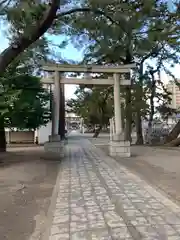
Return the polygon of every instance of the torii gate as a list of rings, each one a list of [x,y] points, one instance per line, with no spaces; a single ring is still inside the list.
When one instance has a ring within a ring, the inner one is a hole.
[[[131,85],[130,74],[131,70],[137,65],[131,64],[116,66],[89,65],[71,65],[65,64],[67,65],[59,64],[44,64],[41,69],[47,72],[53,72],[55,73],[53,77],[47,77],[42,78],[41,82],[45,84],[54,84],[55,88],[54,87],[53,112],[53,117],[54,121],[52,123],[52,135],[58,136],[59,119],[60,113],[59,115],[60,103],[60,84],[65,85],[63,84],[92,85],[114,85],[114,107],[115,129],[115,135],[113,140],[117,141],[121,140],[122,131],[121,110],[120,87],[120,85]],[[88,74],[93,73],[103,73],[112,74],[112,77],[105,79],[94,79],[90,77],[82,78],[83,79],[71,77],[66,79],[62,74],[71,72],[73,73],[84,73]],[[50,137],[53,139],[53,136]]]

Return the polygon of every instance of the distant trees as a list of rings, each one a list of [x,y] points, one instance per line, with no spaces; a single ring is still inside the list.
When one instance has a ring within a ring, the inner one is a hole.
[[[120,2],[115,0],[101,1],[90,0],[82,3],[82,7],[86,6],[90,8],[97,8],[103,11],[112,18],[112,21],[108,20],[106,22],[101,15],[95,16],[92,14],[80,13],[75,16],[68,15],[62,20],[64,24],[63,33],[70,36],[72,41],[77,48],[85,47],[85,55],[83,63],[98,64],[111,64],[115,65],[126,64],[133,62],[137,62],[137,67],[133,74],[131,86],[126,87],[121,91],[125,101],[125,136],[127,140],[131,140],[132,123],[135,123],[137,135],[137,144],[143,144],[142,123],[142,119],[145,118],[149,120],[149,129],[151,128],[153,119],[158,110],[155,104],[158,100],[159,105],[164,105],[169,103],[171,99],[170,94],[166,91],[163,80],[160,74],[163,71],[170,75],[172,74],[167,67],[167,63],[172,66],[179,62],[179,56],[180,48],[179,41],[180,37],[179,18],[179,4],[174,2],[173,10],[170,9],[167,1],[157,0],[145,1],[141,0],[137,1],[130,0],[125,2]]]

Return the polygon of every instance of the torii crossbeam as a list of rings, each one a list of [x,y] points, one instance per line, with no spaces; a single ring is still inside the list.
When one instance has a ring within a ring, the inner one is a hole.
[[[49,64],[44,64],[41,69],[47,72],[55,73],[53,77],[42,78],[42,83],[47,84],[54,84],[55,88],[54,89],[54,117],[55,121],[54,124],[56,125],[51,127],[55,129],[52,131],[55,135],[58,134],[59,113],[60,95],[60,84],[73,84],[82,85],[80,84],[89,85],[114,85],[114,105],[115,125],[116,135],[119,136],[122,132],[121,116],[121,112],[120,85],[131,85],[130,74],[131,70],[136,66],[134,63],[132,64],[116,66],[89,65],[75,65],[65,64],[67,65],[61,64]],[[66,78],[62,75],[65,73],[70,73],[89,73],[87,74],[95,73],[105,73],[112,76],[106,79],[100,78],[102,79],[88,77],[84,78]]]

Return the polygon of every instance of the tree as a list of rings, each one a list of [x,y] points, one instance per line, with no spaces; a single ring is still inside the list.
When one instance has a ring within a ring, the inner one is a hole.
[[[48,45],[46,39],[43,38],[31,46],[28,50],[25,50],[21,56],[18,56],[7,68],[3,75],[1,75],[0,80],[1,88],[0,103],[1,101],[0,107],[1,105],[0,112],[0,124],[3,124],[0,128],[0,151],[5,151],[6,149],[5,131],[4,126],[7,126],[7,123],[11,124],[10,123],[6,117],[6,121],[4,124],[4,112],[9,112],[8,107],[11,106],[18,97],[21,92],[21,86],[18,85],[18,90],[14,84],[12,83],[18,84],[17,79],[23,78],[24,80],[29,79],[30,81],[30,78],[27,79],[26,75],[27,76],[31,77],[33,73],[34,74],[38,73],[39,63],[40,60],[46,60],[49,53],[49,50]],[[20,85],[24,86],[25,83],[22,82]],[[19,103],[24,103],[21,101],[19,101]],[[8,127],[12,127],[9,124]],[[19,116],[17,113],[17,117]],[[27,110],[26,113],[28,114]],[[33,93],[32,96],[34,95]],[[20,117],[19,118],[21,121]]]
[[[175,4],[175,10],[171,12],[166,1],[157,1],[153,0],[149,1],[135,1],[131,0],[124,2],[106,0],[102,1],[89,0],[85,4],[91,7],[97,7],[104,10],[109,16],[113,16],[114,21],[113,25],[106,23],[101,16],[86,15],[85,13],[78,14],[76,20],[70,16],[67,16],[64,20],[64,32],[70,36],[77,47],[82,47],[83,43],[87,46],[86,51],[85,61],[89,63],[110,64],[126,64],[136,60],[138,76],[138,84],[136,81],[136,89],[138,93],[136,97],[137,106],[136,113],[137,132],[139,140],[136,142],[143,143],[141,121],[141,113],[144,100],[144,94],[143,87],[145,79],[144,72],[145,62],[148,60],[155,59],[159,56],[163,55],[163,60],[164,62],[170,59],[175,62],[179,61],[177,55],[179,51],[179,29],[178,25],[179,21],[178,15],[179,11],[179,6]],[[132,103],[132,92],[130,87],[127,87],[125,92],[126,112],[126,126],[125,133],[127,140],[130,140],[132,119],[132,111],[131,107]]]
[[[104,16],[108,19],[112,21],[112,19],[101,10],[93,8],[85,7],[76,7],[76,5],[72,3],[73,8],[69,10],[69,1],[67,0],[62,1],[58,0],[45,1],[43,0],[38,1],[34,0],[21,0],[23,1],[15,0],[3,0],[0,4],[0,15],[3,21],[7,21],[10,25],[10,44],[8,48],[3,51],[0,55],[0,75],[2,75],[8,66],[17,56],[23,52],[30,46],[43,36],[47,31],[51,32],[53,30],[49,29],[59,23],[62,28],[61,19],[66,16],[72,14],[80,12],[91,12]],[[62,12],[61,9],[66,9]]]
[[[8,24],[10,27],[9,32],[10,44],[8,48],[1,52],[0,57],[0,76],[3,76],[7,70],[8,66],[22,53],[24,52],[32,45],[38,40],[43,38],[42,36],[52,27],[58,22],[61,22],[61,18],[67,15],[82,11],[87,12],[91,11],[97,14],[100,14],[106,16],[104,12],[97,9],[83,8],[79,7],[75,7],[69,10],[69,1],[64,0],[63,2],[59,0],[51,0],[50,2],[45,0],[40,1],[32,0],[21,0],[23,1],[15,0],[3,0],[0,4],[0,14],[1,20]],[[0,127],[0,139],[2,139],[2,142],[0,140],[0,144],[2,143],[2,146],[0,145],[0,150],[5,152],[5,136],[3,118],[1,118]]]
[[[0,5],[1,15],[7,19],[11,26],[10,33],[11,33],[10,46],[1,53],[0,58],[0,75],[3,75],[8,65],[21,53],[40,38],[51,26],[56,27],[55,31],[59,33],[65,28],[64,15],[69,22],[69,18],[67,16],[73,13],[77,13],[77,21],[74,16],[70,21],[76,23],[80,20],[82,24],[85,24],[95,20],[95,25],[88,30],[88,34],[91,32],[91,40],[97,39],[96,34],[98,27],[107,26],[102,29],[104,34],[100,34],[98,40],[105,40],[111,43],[109,50],[113,49],[119,61],[114,64],[131,62],[136,56],[133,51],[133,48],[138,39],[143,41],[147,36],[148,31],[154,32],[155,30],[166,36],[171,34],[173,45],[178,36],[175,32],[179,31],[178,24],[179,18],[175,11],[170,15],[164,2],[152,0],[145,3],[144,1],[131,1],[119,3],[119,1],[105,0],[100,2],[95,1],[83,2],[80,7],[71,9],[63,12],[60,10],[68,8],[65,0],[62,5],[59,0],[52,0],[50,4],[45,1],[24,0],[25,1],[14,0],[16,1],[3,0]],[[126,96],[126,107],[127,117],[126,122],[127,136],[129,138],[132,119],[130,99],[131,101],[131,89],[127,87]],[[150,17],[154,21],[153,24],[149,24]],[[108,37],[110,28],[113,35],[109,36]],[[107,52],[106,55],[106,63],[110,63],[113,61],[107,61]],[[164,28],[163,22],[169,25]],[[107,24],[102,25],[105,19]],[[86,25],[82,28],[87,30],[87,29]],[[96,12],[96,18],[93,16]],[[141,48],[141,44],[137,45]],[[81,11],[85,14],[80,14]],[[86,35],[87,32],[83,31]],[[154,11],[156,7],[157,11]],[[91,11],[93,14],[89,14]],[[142,11],[144,14],[142,17]],[[101,36],[107,36],[104,38]]]
[[[172,101],[168,101],[168,103],[166,102],[164,104],[164,101],[161,105],[157,107],[157,111],[161,114],[160,115],[163,120],[163,121],[167,121],[169,117],[174,117],[172,116],[176,117],[174,116],[179,113],[179,110],[177,109],[172,108],[168,106],[168,104],[169,103]],[[176,120],[175,118],[174,120]]]
[[[0,112],[1,110],[0,122],[3,123],[3,127],[23,129],[35,129],[42,125],[45,125],[50,119],[51,114],[50,113],[50,109],[48,106],[48,102],[50,98],[50,94],[47,90],[43,88],[39,78],[30,75],[24,74],[23,75],[13,71],[14,69],[9,70],[8,75],[1,77],[0,82],[1,83],[0,87],[1,91],[0,98]],[[2,151],[6,146],[5,142],[5,138],[1,138],[2,143],[3,147]]]
[[[46,32],[53,22],[56,17],[56,13],[59,7],[60,1],[58,0],[52,0],[51,5],[43,3],[37,4],[36,1],[32,1],[26,0],[28,1],[4,1],[4,6],[6,3],[7,5],[4,8],[2,15],[4,13],[7,19],[11,25],[10,29],[11,37],[10,46],[6,49],[0,54],[0,74],[2,75],[6,69],[9,64],[21,53],[37,40]]]
[[[50,6],[44,3],[37,4],[36,1],[13,1],[5,0],[1,2],[0,11],[3,21],[8,21],[10,25],[10,44],[8,48],[3,51],[0,55],[0,76],[7,80],[8,78],[4,77],[8,72],[8,68],[11,63],[32,44],[42,36],[47,30],[51,25],[53,21],[56,16],[56,13],[59,7],[60,1],[58,0],[54,0]],[[6,149],[5,133],[4,128],[4,115],[1,111],[0,122],[0,151],[5,151]]]
[[[101,87],[94,87],[90,88],[78,88],[75,94],[77,98],[73,99],[70,99],[67,103],[68,110],[75,113],[84,119],[85,124],[94,126],[97,125],[99,126],[97,130],[98,131],[95,131],[94,137],[97,137],[102,129],[103,126],[107,126],[109,123],[109,119],[112,117],[113,113],[113,108],[112,87],[107,87],[106,89]]]
[[[49,122],[51,114],[50,111],[50,107],[47,105],[50,99],[50,95],[48,91],[43,88],[39,78],[33,76],[27,75],[22,76],[17,76],[13,77],[10,81],[5,81],[4,85],[5,93],[4,91],[5,98],[10,90],[14,90],[19,92],[13,100],[10,105],[7,106],[7,109],[4,114],[5,124],[8,128],[28,129],[32,129],[34,130],[42,125],[44,125]]]

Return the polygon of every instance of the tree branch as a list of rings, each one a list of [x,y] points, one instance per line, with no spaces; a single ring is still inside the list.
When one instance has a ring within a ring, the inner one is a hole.
[[[6,7],[10,6],[8,5],[13,1],[11,0],[1,0],[0,7],[0,14]]]
[[[164,46],[159,47],[161,48],[155,47],[154,47],[150,53],[143,57],[140,64],[144,63],[144,61],[153,56],[154,58],[158,56],[159,52],[163,49]]]
[[[42,18],[42,20],[40,23],[33,27],[31,25],[31,34],[29,38],[27,32],[28,30],[29,32],[29,28],[25,31],[23,35],[14,43],[13,43],[6,49],[0,54],[0,75],[2,75],[9,64],[21,53],[44,34],[52,24],[54,20],[56,17],[56,13],[60,5],[60,0],[52,0],[50,6],[51,7],[47,10]]]
[[[114,20],[104,12],[102,10],[86,8],[75,8],[65,12],[63,12],[57,15],[57,11],[60,5],[60,0],[52,0],[50,7],[50,8],[44,15],[41,22],[39,24],[38,21],[35,27],[31,26],[31,34],[29,38],[27,32],[28,31],[25,31],[23,35],[14,43],[13,43],[6,49],[0,54],[0,75],[2,75],[9,64],[21,53],[33,43],[41,37],[49,28],[52,24],[54,20],[58,18],[62,18],[64,16],[78,12],[92,12],[106,17],[113,24],[120,24]],[[29,28],[25,30],[29,31]]]
[[[58,15],[57,18],[60,19],[60,18],[65,16],[71,14],[79,12],[89,12],[89,13],[91,12],[97,15],[99,15],[103,16],[110,21],[112,25],[114,24],[119,26],[125,34],[126,32],[126,30],[123,25],[120,24],[120,22],[115,20],[110,16],[102,10],[98,9],[93,9],[88,7],[85,7],[81,8],[75,8],[68,11],[63,12]]]
[[[88,7],[83,7],[85,8],[75,8],[68,11],[63,12],[57,15],[58,20],[59,19],[67,15],[68,15],[79,12],[90,12],[94,13],[98,15],[101,15],[107,18],[112,24],[116,24],[119,25],[119,22],[116,21],[111,17],[103,11],[98,9],[92,9]]]

